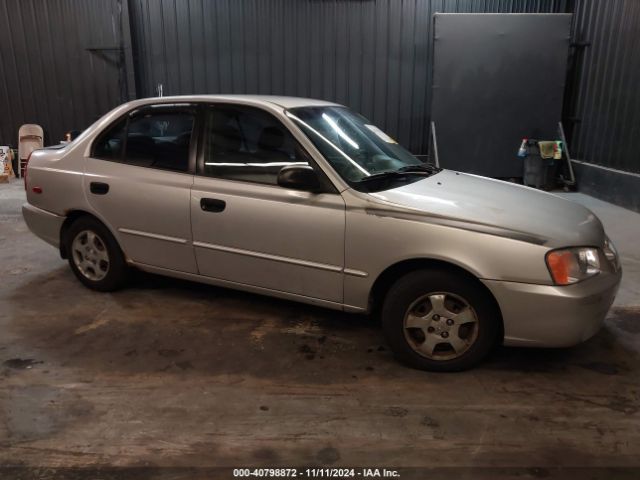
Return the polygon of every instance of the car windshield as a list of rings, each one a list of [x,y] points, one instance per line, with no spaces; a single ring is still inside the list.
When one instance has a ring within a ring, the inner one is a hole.
[[[420,167],[424,164],[401,146],[393,139],[362,116],[344,107],[330,106],[320,107],[300,107],[287,110],[287,115],[295,121],[341,177],[354,187],[361,183],[367,183],[368,179],[375,179],[385,177],[399,177],[393,174],[402,172],[407,176],[412,167]]]

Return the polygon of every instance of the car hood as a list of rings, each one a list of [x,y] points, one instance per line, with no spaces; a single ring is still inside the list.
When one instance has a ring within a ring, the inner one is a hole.
[[[459,172],[444,170],[439,173],[404,186],[370,194],[380,202],[371,213],[381,215],[419,217],[425,221],[522,240],[555,248],[565,246],[601,246],[604,241],[604,232],[601,222],[590,210],[576,203],[549,193],[511,183]]]

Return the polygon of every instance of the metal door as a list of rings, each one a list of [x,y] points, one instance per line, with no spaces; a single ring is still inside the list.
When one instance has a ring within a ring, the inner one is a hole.
[[[232,282],[334,302],[343,302],[344,237],[345,231],[345,203],[338,193],[316,193],[287,189],[276,185],[277,173],[282,166],[296,163],[310,161],[283,124],[272,115],[253,107],[219,105],[211,108],[212,114],[206,122],[203,135],[204,155],[210,155],[211,170],[203,168],[195,178],[191,198],[191,216],[194,249],[200,274]],[[218,151],[207,145],[208,139],[226,136]],[[227,112],[214,119],[216,113],[226,108]]]
[[[193,167],[188,165],[194,155],[191,134],[195,120],[195,110],[177,109],[173,106],[165,107],[158,105],[153,108],[135,112],[119,122],[96,140],[84,174],[84,188],[90,204],[97,214],[111,227],[127,257],[135,262],[182,272],[197,273],[191,238],[191,228],[189,216],[190,191],[193,181]],[[181,118],[184,124],[177,127],[183,131],[172,131],[171,122],[177,123],[176,118]],[[191,118],[191,125],[185,124],[184,119]],[[141,131],[143,121],[146,131]]]

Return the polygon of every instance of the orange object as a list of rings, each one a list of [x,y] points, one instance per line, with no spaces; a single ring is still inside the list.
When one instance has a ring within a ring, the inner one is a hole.
[[[547,255],[547,264],[553,279],[556,284],[562,285],[566,285],[570,283],[570,275],[571,268],[574,262],[573,253],[565,250],[553,251]]]

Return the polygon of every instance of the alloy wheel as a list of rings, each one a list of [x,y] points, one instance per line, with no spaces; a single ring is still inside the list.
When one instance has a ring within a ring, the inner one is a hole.
[[[83,276],[92,281],[99,281],[105,278],[109,270],[109,255],[105,243],[101,237],[93,231],[89,230],[83,230],[76,235],[72,243],[71,247],[74,264]]]
[[[478,330],[479,324],[477,314],[467,301],[460,296],[447,292],[433,292],[420,297],[412,303],[405,314],[404,323],[404,332],[406,340],[414,351],[424,357],[434,360],[451,360],[459,357],[469,350],[478,337]]]

